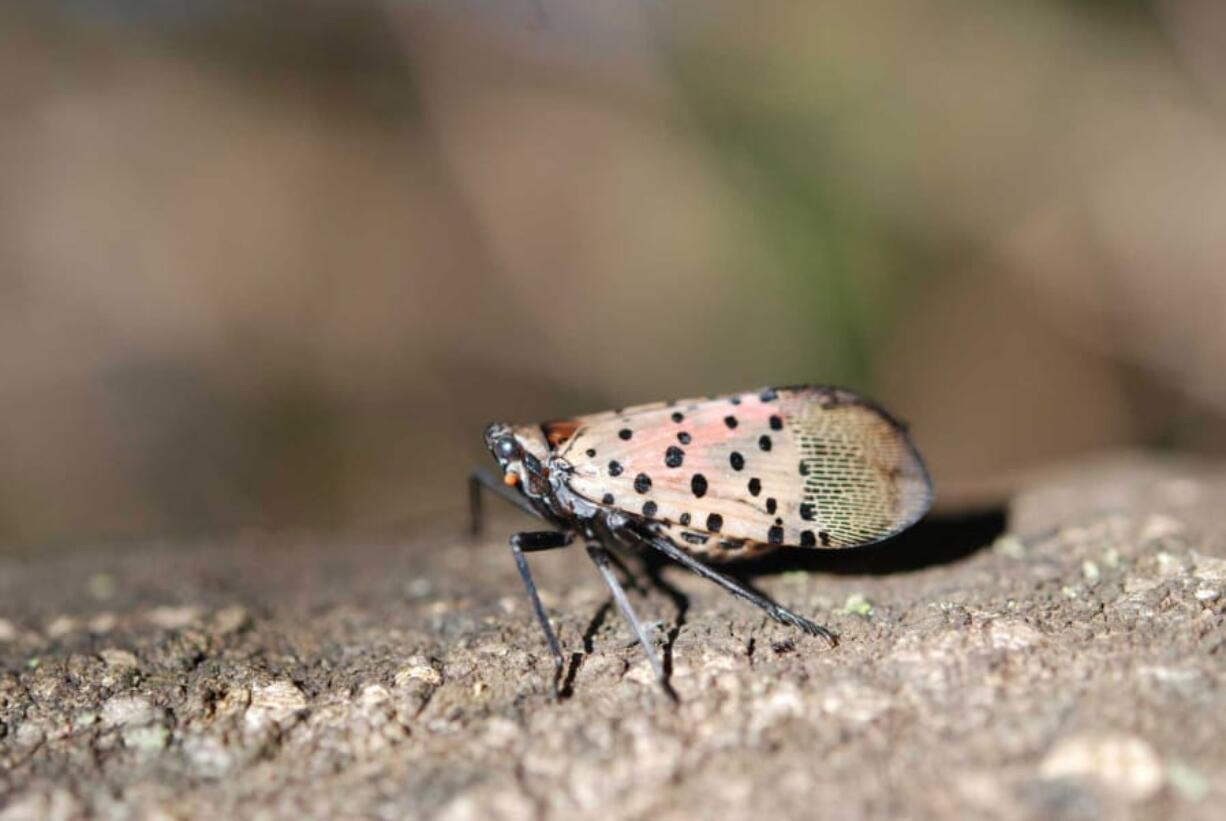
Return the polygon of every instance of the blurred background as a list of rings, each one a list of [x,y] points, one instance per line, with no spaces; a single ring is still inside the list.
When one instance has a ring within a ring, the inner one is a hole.
[[[947,509],[992,502],[1028,471],[1123,445],[1220,456],[1226,441],[1226,6],[1214,0],[1040,0],[973,4],[949,0],[742,3],[611,0],[308,2],[43,0],[0,7],[0,546],[38,549],[93,539],[193,535],[247,528],[408,528],[462,512],[465,471],[486,462],[479,431],[490,419],[536,420],[673,397],[800,382],[840,383],[874,396],[911,423]]]

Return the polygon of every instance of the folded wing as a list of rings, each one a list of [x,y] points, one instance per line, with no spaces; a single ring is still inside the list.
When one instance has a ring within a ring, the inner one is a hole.
[[[737,558],[773,545],[838,548],[867,544],[892,536],[916,522],[931,506],[932,486],[920,457],[903,427],[877,406],[850,392],[835,388],[805,386],[645,406],[546,424],[565,433],[558,452],[573,468],[567,484],[591,502],[637,516],[693,552],[712,559]]]

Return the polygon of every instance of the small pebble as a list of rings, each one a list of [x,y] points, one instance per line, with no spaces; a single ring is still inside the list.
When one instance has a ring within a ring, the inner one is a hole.
[[[65,615],[61,615],[52,620],[46,627],[46,632],[49,637],[54,639],[63,637],[75,631],[78,627],[78,622],[74,619]]]
[[[442,685],[442,674],[429,660],[421,656],[414,656],[409,659],[409,663],[396,672],[393,679],[395,686],[403,687],[412,682],[418,681],[433,686]]]
[[[250,617],[246,609],[240,605],[234,605],[222,609],[216,612],[213,617],[215,629],[222,635],[228,635],[239,631],[250,624]]]
[[[305,694],[291,681],[284,678],[253,687],[251,691],[251,701],[245,715],[245,720],[249,726],[257,726],[267,723],[271,723],[283,726],[291,721],[297,714],[308,706]]]
[[[1193,554],[1195,567],[1194,574],[1199,580],[1211,582],[1226,582],[1226,559],[1214,556],[1208,556]]]
[[[137,669],[139,665],[138,661],[135,655],[128,651],[117,648],[108,648],[99,651],[99,655],[102,659],[109,667],[121,669]]]
[[[143,697],[122,695],[112,697],[103,705],[101,713],[102,723],[106,726],[122,726],[148,724],[153,722],[159,718],[159,712],[153,703]]]
[[[852,593],[846,600],[843,608],[845,613],[856,615],[867,618],[871,616],[873,612],[873,606],[865,596],[861,593]]]
[[[1040,776],[1045,779],[1084,779],[1093,781],[1129,802],[1140,802],[1154,796],[1164,784],[1165,774],[1161,760],[1149,744],[1139,737],[1112,734],[1097,736],[1077,736],[1060,741],[1042,761],[1039,768]]]
[[[1031,647],[1042,642],[1044,638],[1043,634],[1037,629],[1025,622],[1014,619],[999,619],[990,623],[987,631],[990,644],[996,650],[1016,651]]]
[[[1006,556],[1010,558],[1019,559],[1025,555],[1025,545],[1019,538],[1011,534],[1007,534],[998,538],[993,545],[993,551],[998,554]]]
[[[171,733],[169,729],[161,724],[150,724],[125,729],[122,735],[125,746],[147,754],[156,752],[167,747],[170,741]]]
[[[156,626],[172,630],[184,628],[199,621],[201,613],[198,608],[187,606],[176,607],[162,606],[151,609],[146,615],[147,619]]]

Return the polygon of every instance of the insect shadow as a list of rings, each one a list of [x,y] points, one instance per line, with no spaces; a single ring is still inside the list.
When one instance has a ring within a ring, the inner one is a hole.
[[[559,698],[569,698],[573,693],[573,686],[579,669],[584,659],[591,656],[595,651],[594,643],[595,637],[605,622],[614,605],[612,598],[608,598],[599,608],[593,616],[582,636],[582,652],[573,652],[570,657],[567,669],[557,692]]]
[[[839,551],[781,550],[725,570],[743,585],[759,595],[766,595],[752,583],[751,579],[799,571],[837,575],[886,575],[909,572],[953,563],[969,557],[989,546],[1007,529],[1007,516],[1004,507],[992,507],[951,515],[930,515],[900,535],[873,545]],[[648,582],[671,598],[679,611],[665,646],[665,664],[671,675],[672,645],[684,624],[684,615],[689,605],[688,597],[663,579],[660,571],[671,564],[665,558],[645,553],[640,558]]]
[[[823,551],[807,550],[781,550],[743,564],[739,569],[749,576],[769,576],[798,570],[839,575],[886,575],[909,572],[953,563],[966,558],[989,546],[1007,529],[1007,516],[1004,507],[991,507],[957,514],[929,515],[908,530],[892,538],[876,544],[852,549]]]
[[[662,576],[661,569],[672,564],[667,559],[648,553],[640,553],[634,556],[639,572],[627,565],[626,561],[632,557],[610,552],[610,556],[620,571],[624,585],[641,595],[648,595],[648,586],[669,598],[674,608],[671,625],[662,642],[662,663],[666,679],[671,680],[673,669],[673,647],[685,624],[690,605],[690,598]],[[566,671],[558,688],[558,698],[567,698],[573,695],[573,687],[578,672],[584,661],[595,653],[595,638],[605,623],[614,606],[613,598],[609,598],[599,607],[582,634],[582,652],[575,652],[570,655]]]
[[[870,546],[839,551],[781,550],[728,569],[743,585],[760,594],[749,579],[799,571],[840,575],[885,575],[910,572],[960,561],[991,545],[1008,526],[1004,507],[992,507],[954,515],[930,515],[899,536]],[[611,553],[624,584],[640,595],[648,594],[648,588],[663,593],[671,602],[674,610],[661,646],[664,672],[670,680],[673,671],[674,645],[686,623],[691,602],[688,596],[664,577],[663,570],[675,565],[665,557],[649,552]],[[571,653],[556,694],[561,698],[573,696],[576,677],[584,662],[595,654],[595,639],[615,606],[611,598],[603,603],[592,616],[582,635],[582,650]]]

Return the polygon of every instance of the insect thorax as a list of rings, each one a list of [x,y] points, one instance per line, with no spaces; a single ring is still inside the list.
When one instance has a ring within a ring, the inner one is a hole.
[[[573,472],[572,466],[562,457],[554,455],[547,460],[547,470],[551,492],[549,502],[559,515],[566,518],[591,519],[598,513],[599,508],[588,500],[571,489],[568,482]]]

